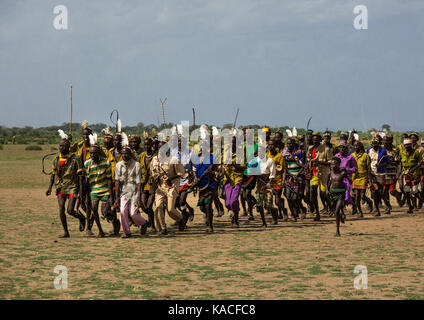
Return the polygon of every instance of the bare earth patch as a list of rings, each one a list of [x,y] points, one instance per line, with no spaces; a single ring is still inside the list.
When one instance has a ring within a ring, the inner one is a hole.
[[[205,234],[202,213],[196,209],[195,218],[186,232],[179,232],[172,226],[169,237],[162,237],[151,233],[141,238],[137,228],[133,228],[133,239],[123,239],[110,237],[102,239],[89,238],[78,231],[78,222],[73,217],[68,218],[71,236],[68,240],[56,238],[62,231],[58,215],[55,197],[45,198],[44,189],[4,189],[0,190],[0,260],[1,264],[0,299],[148,299],[152,298],[171,299],[358,299],[420,299],[424,297],[423,275],[424,241],[422,237],[422,227],[424,216],[420,213],[411,215],[398,211],[378,219],[368,215],[364,220],[357,220],[348,215],[348,219],[341,229],[342,238],[335,238],[335,219],[326,217],[321,222],[314,222],[309,218],[303,221],[283,223],[265,229],[260,227],[259,216],[252,223],[242,216],[240,229],[231,229],[228,214],[216,219],[216,231],[213,235]],[[54,276],[53,270],[56,265],[65,265],[68,270],[68,290],[56,290],[53,285]],[[355,276],[353,272],[355,265],[365,265],[368,269],[368,290],[356,290],[353,285]],[[111,231],[111,225],[102,220],[106,231]],[[169,227],[173,221],[167,220]]]
[[[45,197],[49,177],[41,174],[41,156],[49,152],[28,152],[17,150],[0,151],[0,299],[298,299],[424,299],[424,241],[423,236],[424,210],[410,215],[396,207],[392,214],[377,218],[366,214],[364,220],[355,219],[347,210],[347,221],[341,228],[342,238],[335,238],[335,218],[324,217],[320,222],[313,222],[310,216],[304,221],[288,222],[272,226],[268,215],[269,226],[266,230],[260,226],[260,216],[255,212],[255,221],[249,222],[246,217],[241,217],[240,229],[231,229],[228,214],[215,219],[215,234],[206,234],[202,214],[196,207],[194,220],[186,232],[179,232],[168,217],[170,235],[165,237],[148,232],[147,236],[140,236],[138,228],[132,227],[133,237],[129,239],[109,237],[101,239],[87,237],[78,231],[78,220],[68,216],[71,239],[61,239],[57,237],[63,231],[60,223],[56,196]],[[68,268],[68,290],[56,290],[53,283],[56,275],[53,271],[58,264]],[[355,265],[365,265],[368,270],[368,290],[354,289]],[[105,231],[110,232],[113,226],[102,220]],[[189,202],[195,207],[196,200],[190,195]],[[92,232],[97,232],[95,225]]]

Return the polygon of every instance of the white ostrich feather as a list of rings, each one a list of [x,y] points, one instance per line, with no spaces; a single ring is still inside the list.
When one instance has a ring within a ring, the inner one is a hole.
[[[205,140],[207,138],[208,134],[208,130],[206,125],[202,124],[199,130],[200,130],[200,136],[201,140]]]
[[[68,136],[63,130],[59,129],[58,132],[61,138],[64,139],[68,139]]]
[[[97,143],[97,134],[95,133],[91,134],[89,136],[90,143],[90,146],[96,145]]]
[[[297,129],[294,127],[293,126],[292,134],[295,138],[297,135]]]
[[[212,128],[212,135],[215,136],[219,136],[219,132],[217,128],[214,126]]]
[[[292,137],[293,135],[291,131],[292,130],[286,129],[286,134],[287,132],[288,137]]]
[[[129,145],[128,135],[127,137],[126,133],[122,132],[121,137],[122,135],[122,141],[121,143],[122,147],[125,147]]]
[[[117,121],[117,132],[119,132],[120,133],[122,129],[122,122],[119,118]]]

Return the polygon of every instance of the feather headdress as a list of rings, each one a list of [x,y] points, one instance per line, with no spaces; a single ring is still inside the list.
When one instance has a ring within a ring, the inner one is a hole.
[[[214,125],[212,128],[212,134],[215,138],[215,136],[219,136],[219,131]]]
[[[287,136],[290,137],[297,137],[297,130],[294,126],[292,130],[286,129]]]
[[[84,129],[88,128],[88,122],[89,121],[86,120],[82,121],[81,125],[82,129]]]
[[[111,136],[113,135],[111,131],[110,130],[109,126],[107,126],[107,127],[101,130],[101,133],[106,136]]]
[[[98,137],[96,133],[91,134],[89,136],[90,146],[94,146],[97,145],[97,139]]]
[[[201,140],[206,140],[209,134],[208,129],[209,128],[205,125],[203,123],[200,127],[200,136]]]
[[[123,132],[121,133],[122,139],[121,143],[122,147],[128,147],[129,143],[128,137],[125,132]]]
[[[293,135],[291,131],[292,130],[286,129],[286,132],[288,137],[292,137]]]
[[[118,117],[117,122],[117,132],[120,133],[121,133],[122,129],[122,122]]]
[[[171,135],[177,135],[177,127],[175,126],[173,126],[171,130]]]
[[[59,129],[58,132],[62,140],[63,139],[68,139],[68,136],[63,130]]]

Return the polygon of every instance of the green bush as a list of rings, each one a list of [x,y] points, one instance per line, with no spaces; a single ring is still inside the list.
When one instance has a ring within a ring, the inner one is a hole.
[[[38,151],[42,150],[42,147],[38,146],[37,146],[32,145],[28,146],[24,149],[27,151]]]
[[[3,150],[3,146],[1,144],[0,146],[0,150]]]
[[[59,150],[55,147],[50,147],[50,150],[52,151],[56,151]]]

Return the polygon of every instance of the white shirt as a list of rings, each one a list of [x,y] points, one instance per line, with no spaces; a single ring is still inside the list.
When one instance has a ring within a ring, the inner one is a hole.
[[[138,193],[137,184],[141,184],[141,167],[140,163],[130,158],[128,165],[125,165],[124,161],[121,161],[116,164],[115,171],[115,180],[120,182],[121,192],[121,196],[124,195],[126,196],[127,200],[133,203],[137,203],[139,195]]]

